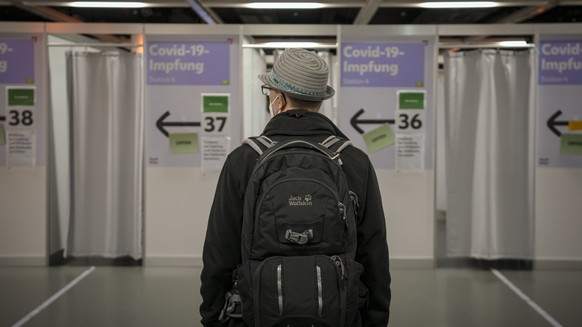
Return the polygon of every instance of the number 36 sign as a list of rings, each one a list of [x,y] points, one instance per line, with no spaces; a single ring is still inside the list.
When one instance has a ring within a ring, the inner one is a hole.
[[[398,132],[413,132],[417,133],[424,130],[425,91],[399,91],[397,96],[398,100],[398,109],[395,113],[396,117],[396,127]]]

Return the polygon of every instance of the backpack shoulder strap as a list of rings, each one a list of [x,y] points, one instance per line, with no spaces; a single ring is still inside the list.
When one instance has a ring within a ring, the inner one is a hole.
[[[319,144],[323,146],[336,153],[339,153],[347,147],[353,144],[350,140],[341,138],[337,136],[333,135],[331,135]]]
[[[257,137],[252,137],[245,139],[242,143],[248,145],[260,155],[261,155],[267,150],[274,146],[274,145],[278,143],[274,141],[267,137],[267,136],[262,135]]]

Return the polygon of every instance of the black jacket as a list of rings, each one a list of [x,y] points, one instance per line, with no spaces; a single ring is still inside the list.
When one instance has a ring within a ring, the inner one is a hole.
[[[203,326],[220,326],[218,320],[219,314],[224,304],[226,292],[232,289],[232,272],[241,261],[241,230],[244,194],[258,155],[249,145],[242,145],[229,154],[221,172],[210,214],[203,252],[203,261],[204,265],[201,276],[201,293],[203,300],[200,309]],[[385,220],[377,178],[368,156],[360,150],[352,146],[342,151],[341,156],[346,177],[351,190],[355,192],[359,198],[358,223],[358,247],[355,259],[366,268],[361,279],[369,289],[369,303],[366,309],[361,311],[361,321],[356,322],[355,326],[375,327],[386,326],[388,322],[391,297],[389,264]],[[293,137],[310,138],[321,141],[331,134],[347,138],[330,120],[323,115],[305,110],[291,110],[276,115],[267,125],[263,134],[275,140]]]

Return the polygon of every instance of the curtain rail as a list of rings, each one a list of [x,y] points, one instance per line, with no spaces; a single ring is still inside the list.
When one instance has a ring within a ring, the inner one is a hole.
[[[48,46],[51,47],[129,47],[134,48],[141,47],[145,46],[143,44],[121,43],[77,43],[73,44],[59,43],[49,43]]]
[[[492,48],[504,48],[508,49],[529,48],[535,48],[535,44],[529,44],[526,46],[506,46],[494,44],[471,45],[458,44],[456,45],[443,44],[439,44],[438,47],[440,49],[471,49]]]
[[[134,48],[143,47],[143,44],[117,43],[78,43],[74,44],[58,43],[49,43],[48,46],[51,47],[129,47]],[[447,49],[462,48],[466,49],[491,48],[535,48],[535,44],[529,44],[526,46],[506,46],[495,44],[482,44],[478,45],[458,44],[453,45],[449,44],[439,44],[437,48],[443,49]],[[245,48],[281,48],[277,47],[260,44],[243,44],[242,47]],[[308,46],[309,48],[328,49],[337,49],[339,45],[335,44],[336,45],[320,45]]]

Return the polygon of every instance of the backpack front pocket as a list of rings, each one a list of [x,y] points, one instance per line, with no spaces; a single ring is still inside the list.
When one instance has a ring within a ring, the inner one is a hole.
[[[258,286],[258,291],[255,298],[256,313],[261,327],[280,326],[328,326],[333,327],[342,326],[341,322],[346,318],[341,316],[342,308],[346,306],[344,302],[346,289],[342,273],[342,266],[337,264],[337,259],[321,255],[315,256],[273,257],[266,259],[258,266],[253,275],[253,284]]]

